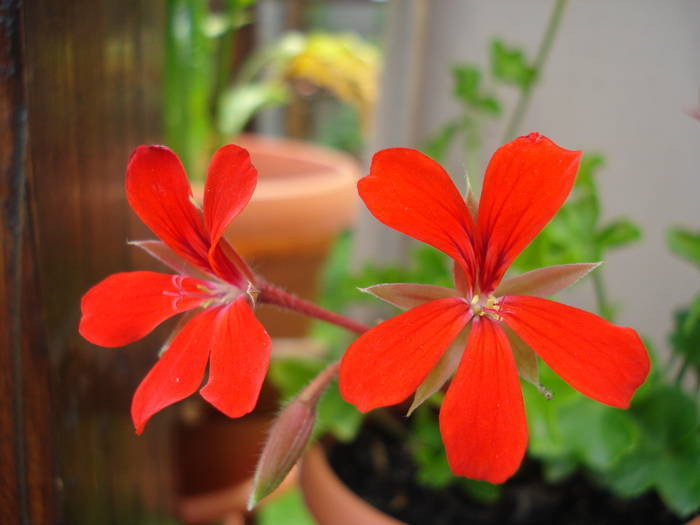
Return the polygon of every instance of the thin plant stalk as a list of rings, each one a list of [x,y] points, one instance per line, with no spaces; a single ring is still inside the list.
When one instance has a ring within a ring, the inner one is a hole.
[[[609,301],[602,275],[599,270],[591,274],[598,313],[605,319],[611,322],[614,322],[614,310]]]
[[[530,102],[533,88],[540,76],[555,40],[567,2],[567,0],[557,0],[551,12],[548,23],[533,64],[534,75],[533,81],[529,83],[521,90],[519,98],[513,113],[512,113],[501,143],[506,143],[513,139],[517,133],[519,129]]]
[[[301,314],[321,320],[358,334],[368,331],[370,327],[340,314],[325,309],[313,303],[300,298],[269,283],[263,282],[258,282],[258,289],[259,293],[257,300],[261,303],[274,305],[297,312]]]

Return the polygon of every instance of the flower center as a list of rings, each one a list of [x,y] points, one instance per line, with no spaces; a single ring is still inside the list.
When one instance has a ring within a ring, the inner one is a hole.
[[[499,300],[493,294],[489,294],[486,296],[482,296],[477,294],[472,297],[470,303],[470,307],[474,315],[482,316],[486,316],[496,321],[501,321],[502,317],[498,313],[500,309]]]
[[[240,289],[225,282],[218,283],[208,283],[213,285],[211,289],[205,286],[197,286],[200,289],[209,293],[209,299],[201,305],[205,308],[216,305],[226,305],[232,302],[242,295],[243,292]]]
[[[186,281],[185,277],[181,275],[172,275],[172,282],[174,291],[163,291],[164,294],[172,297],[173,304],[173,308],[178,309],[180,301],[188,299],[197,299],[202,300],[201,307],[206,308],[214,305],[229,304],[239,297],[243,292],[238,288],[224,281],[207,281],[206,285],[202,284],[197,284],[193,286]]]

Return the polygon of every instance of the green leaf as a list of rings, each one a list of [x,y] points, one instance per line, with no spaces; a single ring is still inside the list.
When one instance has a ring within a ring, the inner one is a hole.
[[[553,458],[543,462],[543,473],[545,480],[549,483],[556,483],[565,479],[574,473],[578,466],[578,462],[571,456],[564,456],[557,458]]]
[[[639,449],[631,456],[610,472],[610,485],[622,494],[633,495],[642,491],[652,482],[667,505],[679,516],[686,516],[700,508],[700,437],[698,425],[698,404],[681,389],[660,383],[653,386],[640,401],[634,403],[629,412],[642,426],[642,436]]]
[[[629,454],[625,456],[603,475],[606,483],[615,493],[627,498],[636,497],[652,487],[656,480],[658,468],[658,459],[661,449],[648,438],[647,434],[643,433],[639,440],[638,446]]]
[[[464,478],[460,478],[459,481],[461,488],[474,500],[483,503],[494,503],[499,500],[502,490],[501,486],[492,484],[485,481],[478,481]]]
[[[454,96],[466,106],[476,111],[492,117],[500,115],[501,111],[501,106],[499,101],[495,95],[488,93],[484,93],[481,87],[481,72],[477,67],[471,66],[457,66],[453,68],[454,88]],[[462,123],[458,127],[464,129],[468,129],[471,125],[469,118],[465,118]],[[443,127],[443,132],[447,129]]]
[[[335,381],[324,394],[319,403],[317,421],[317,425],[314,431],[317,436],[329,432],[338,440],[342,442],[348,442],[354,439],[358,432],[363,419],[363,414],[358,411],[354,406],[346,402],[340,394]]]
[[[536,76],[536,71],[528,62],[523,51],[517,48],[509,48],[500,39],[494,39],[491,43],[490,58],[492,75],[497,80],[505,84],[513,85],[524,91],[527,90],[534,81]]]
[[[288,359],[273,359],[270,365],[268,376],[279,391],[282,399],[286,401],[293,397],[305,386],[324,368],[325,364],[319,360],[313,359],[290,358]]]
[[[284,104],[288,98],[287,88],[283,82],[266,81],[257,83],[240,85],[229,89],[222,94],[219,107],[218,124],[219,131],[223,134],[232,137],[240,133],[255,114],[263,108],[278,106]]]
[[[411,418],[410,450],[417,467],[416,478],[419,483],[425,486],[437,489],[445,488],[456,479],[451,471],[445,455],[439,430],[438,420],[433,410],[427,407],[423,406],[417,409]]]
[[[660,494],[665,503],[679,516],[687,517],[700,509],[700,435],[696,432],[686,436],[676,444],[673,450],[666,454],[659,463],[657,486]]]
[[[700,268],[700,232],[696,233],[690,231],[682,228],[677,227],[669,230],[667,236],[667,240],[669,248],[673,253],[685,259]]]
[[[480,110],[485,113],[494,116],[499,116],[501,113],[501,104],[498,99],[494,96],[485,96],[480,99],[478,106]]]
[[[637,424],[628,413],[599,404],[587,398],[583,397],[569,404],[560,406],[558,411],[558,415],[562,436],[572,447],[585,466],[598,471],[605,471],[614,465],[619,459],[633,450],[639,438],[640,432]]]
[[[668,448],[673,448],[677,442],[684,440],[688,434],[697,432],[698,426],[698,408],[696,402],[680,389],[670,385],[660,384],[641,401],[633,405],[630,411],[649,431],[648,436],[655,441],[656,446]]]
[[[342,399],[337,387],[337,383],[333,382],[326,391],[319,402],[316,422],[313,432],[312,439],[325,433],[329,432],[340,441],[345,442],[352,440],[355,436],[361,424],[363,415],[351,405]],[[282,399],[287,400],[295,396],[325,367],[326,363],[319,360],[296,358],[272,360],[268,376],[280,392]]]
[[[570,387],[549,368],[544,363],[540,363],[539,371],[541,384],[553,393],[552,399],[547,399],[532,385],[526,382],[523,386],[523,391],[530,434],[528,450],[532,455],[546,462],[568,457],[573,454],[572,444],[565,440],[557,413],[561,405],[567,406],[582,396]]]
[[[471,66],[457,66],[452,69],[454,82],[454,96],[468,105],[473,106],[478,106],[480,99],[480,91],[481,73],[478,68]]]
[[[669,341],[674,351],[683,357],[686,362],[700,372],[700,295],[697,295],[690,307],[675,312],[673,317],[674,323],[672,331],[669,335]]]
[[[595,242],[602,251],[612,248],[617,248],[640,240],[641,236],[641,231],[636,225],[629,220],[625,219],[618,219],[608,225],[598,232],[595,238]]]
[[[278,497],[262,505],[256,513],[256,523],[259,525],[277,525],[281,524],[290,525],[313,525],[316,523],[312,516],[308,512],[301,493],[298,488],[293,488],[285,492]]]

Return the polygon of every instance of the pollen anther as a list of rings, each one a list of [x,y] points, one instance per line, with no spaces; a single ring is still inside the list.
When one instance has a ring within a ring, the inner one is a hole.
[[[472,311],[474,315],[482,316],[486,316],[496,321],[502,321],[503,319],[498,313],[500,309],[500,305],[498,303],[498,299],[492,294],[488,295],[485,301],[477,294],[472,297],[470,302]]]

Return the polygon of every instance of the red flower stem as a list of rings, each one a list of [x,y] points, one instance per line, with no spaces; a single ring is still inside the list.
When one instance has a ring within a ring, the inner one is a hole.
[[[298,400],[302,402],[310,405],[315,408],[315,404],[333,379],[337,376],[340,366],[340,361],[334,361],[318,374],[302,391],[299,395]]]
[[[287,292],[269,283],[263,282],[258,282],[259,295],[257,299],[261,303],[279,306],[335,325],[344,328],[349,331],[361,334],[369,330],[369,326],[318,306],[312,303]]]

